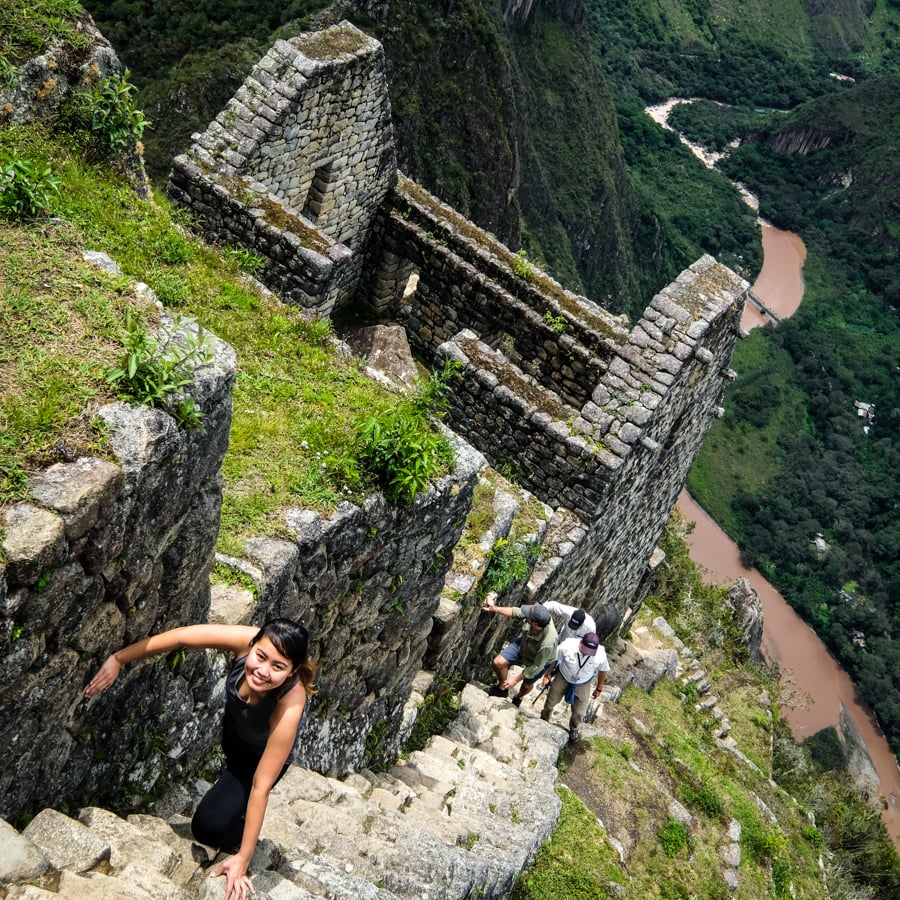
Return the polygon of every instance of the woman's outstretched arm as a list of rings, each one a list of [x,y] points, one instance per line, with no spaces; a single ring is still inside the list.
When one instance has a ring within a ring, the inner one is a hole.
[[[182,648],[203,649],[216,649],[240,654],[249,649],[250,642],[259,630],[253,626],[231,625],[191,625],[168,630],[129,645],[115,652],[108,657],[86,687],[84,696],[91,698],[108,688],[117,678],[122,667],[129,663]]]

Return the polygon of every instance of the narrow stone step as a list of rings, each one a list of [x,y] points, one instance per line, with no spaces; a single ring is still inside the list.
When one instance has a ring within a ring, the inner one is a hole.
[[[703,700],[695,704],[695,709],[700,712],[705,712],[710,710],[718,704],[719,700],[717,696],[712,695],[707,697]]]

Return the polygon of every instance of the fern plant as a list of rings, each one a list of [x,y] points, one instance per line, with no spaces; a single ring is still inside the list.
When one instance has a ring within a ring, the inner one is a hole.
[[[210,355],[202,328],[198,327],[196,335],[181,326],[183,322],[176,322],[162,340],[149,334],[130,308],[126,313],[124,346],[125,351],[118,365],[107,374],[107,381],[115,387],[121,399],[157,408],[167,408],[176,395],[192,382],[194,369],[208,362]],[[192,397],[182,397],[170,411],[180,426],[187,429],[200,428],[203,414]]]
[[[529,575],[540,553],[540,545],[529,540],[523,543],[512,542],[501,538],[495,542],[490,552],[489,562],[478,588],[478,594],[481,599],[492,591],[500,593],[508,587],[518,581],[524,581]]]

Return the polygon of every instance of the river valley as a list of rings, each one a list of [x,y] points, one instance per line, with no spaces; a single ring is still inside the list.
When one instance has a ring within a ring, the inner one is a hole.
[[[801,740],[828,726],[837,726],[843,706],[861,737],[879,780],[878,793],[883,802],[883,819],[896,846],[900,847],[900,767],[868,708],[858,698],[854,684],[814,632],[775,589],[756,569],[747,569],[741,562],[739,548],[685,490],[677,505],[687,521],[696,524],[687,541],[692,557],[706,572],[710,583],[727,584],[740,577],[747,578],[760,596],[764,614],[763,651],[766,660],[779,666],[782,674],[782,711],[796,737]],[[806,258],[806,247],[798,235],[778,229],[761,220],[764,264],[751,290],[758,303],[748,301],[740,321],[745,332],[790,317],[799,308],[804,292],[802,268]],[[667,118],[672,106],[685,100],[673,99],[646,111],[657,122],[668,129]],[[682,139],[685,144],[710,168],[722,157]],[[736,185],[750,208],[758,209],[757,199],[740,185]]]

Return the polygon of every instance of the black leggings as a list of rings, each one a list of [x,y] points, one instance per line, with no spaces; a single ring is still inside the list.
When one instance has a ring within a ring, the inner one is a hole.
[[[254,776],[260,757],[239,753],[231,753],[226,756],[226,769],[200,802],[193,816],[191,827],[195,840],[203,844],[236,853],[242,841],[246,812]],[[275,783],[279,781],[288,769],[289,763],[284,766]]]

